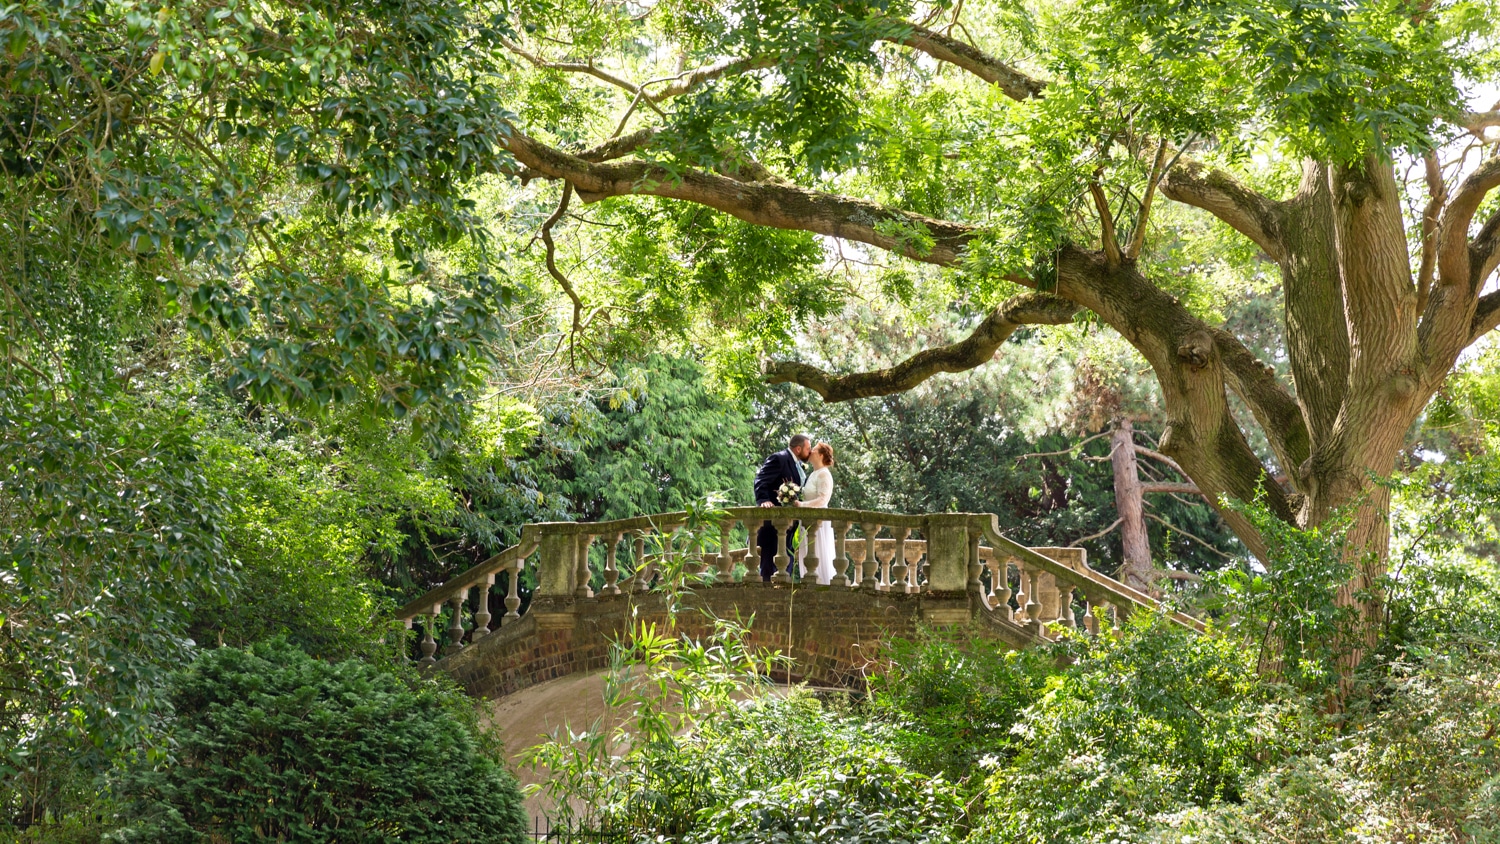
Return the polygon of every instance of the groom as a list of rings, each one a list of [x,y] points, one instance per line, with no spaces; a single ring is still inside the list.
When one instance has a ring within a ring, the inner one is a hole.
[[[757,505],[761,507],[779,506],[778,491],[783,484],[790,481],[801,486],[805,481],[805,474],[801,463],[809,458],[812,451],[811,438],[798,433],[790,438],[787,449],[775,453],[767,457],[755,476],[754,491]],[[770,582],[776,571],[774,560],[777,542],[776,529],[770,521],[764,521],[755,538],[760,548],[760,570],[763,581]],[[787,533],[787,546],[789,560],[793,537],[798,525],[793,523]]]

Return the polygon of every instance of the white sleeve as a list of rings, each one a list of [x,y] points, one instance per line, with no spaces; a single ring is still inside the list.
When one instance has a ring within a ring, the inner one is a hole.
[[[804,500],[804,506],[815,507],[826,507],[831,497],[832,492],[831,473],[819,469],[813,476],[807,490],[809,497]]]

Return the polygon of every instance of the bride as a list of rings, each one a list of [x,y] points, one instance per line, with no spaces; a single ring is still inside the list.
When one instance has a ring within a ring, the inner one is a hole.
[[[835,462],[832,447],[826,442],[819,442],[812,450],[809,461],[814,468],[802,488],[804,499],[798,502],[798,506],[820,508],[827,507],[834,492],[834,484],[830,470]],[[829,521],[820,521],[813,542],[802,541],[797,553],[802,578],[809,576],[805,560],[809,546],[815,545],[814,554],[816,565],[815,574],[817,584],[828,586],[835,574],[834,561],[834,533]]]

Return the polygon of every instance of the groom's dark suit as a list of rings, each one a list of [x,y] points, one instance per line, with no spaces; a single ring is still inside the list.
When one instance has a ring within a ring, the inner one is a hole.
[[[755,476],[754,489],[757,506],[766,502],[780,506],[777,497],[780,486],[789,481],[800,485],[804,482],[796,457],[788,450],[784,449],[767,457]],[[760,548],[760,570],[763,581],[770,581],[776,571],[774,562],[777,540],[775,526],[769,521],[764,521],[757,534],[756,541]],[[792,539],[798,526],[794,523],[787,533],[786,545],[789,553],[792,546]]]

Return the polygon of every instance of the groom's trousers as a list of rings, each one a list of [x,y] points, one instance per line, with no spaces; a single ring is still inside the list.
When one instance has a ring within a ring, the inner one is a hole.
[[[760,548],[760,572],[763,581],[770,582],[776,572],[774,559],[776,554],[777,532],[771,521],[765,521],[757,532],[756,541]],[[794,544],[792,544],[800,522],[793,522],[786,533],[786,551],[788,558],[788,572],[795,574]]]

